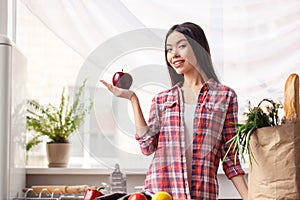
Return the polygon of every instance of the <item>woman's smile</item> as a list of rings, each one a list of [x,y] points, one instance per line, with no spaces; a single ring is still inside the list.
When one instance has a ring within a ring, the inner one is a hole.
[[[172,60],[172,64],[174,68],[178,68],[184,65],[185,60],[180,60],[176,59],[178,60]]]

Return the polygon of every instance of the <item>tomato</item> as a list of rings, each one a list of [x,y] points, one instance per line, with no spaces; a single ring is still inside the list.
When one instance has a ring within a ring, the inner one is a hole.
[[[128,200],[147,200],[146,196],[144,194],[140,193],[136,192],[138,193],[134,193],[129,196]]]

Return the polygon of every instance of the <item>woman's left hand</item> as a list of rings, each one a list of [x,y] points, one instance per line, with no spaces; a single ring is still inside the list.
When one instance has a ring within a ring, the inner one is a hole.
[[[107,81],[101,80],[99,81],[104,84],[110,92],[112,92],[115,96],[123,98],[130,100],[131,96],[132,98],[133,92],[133,91],[127,89],[123,89],[115,86],[106,82]]]

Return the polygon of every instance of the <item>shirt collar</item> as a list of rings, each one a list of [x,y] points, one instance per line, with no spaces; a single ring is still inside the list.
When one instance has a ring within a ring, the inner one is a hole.
[[[209,79],[209,80],[204,83],[202,88],[207,87],[207,90],[215,90],[217,88],[218,82],[217,82],[212,78]]]
[[[173,86],[170,90],[172,96],[169,100],[168,98],[168,104],[173,105],[175,104],[173,103],[179,103],[179,97],[181,96],[181,92],[180,87],[182,86],[183,82],[179,82]],[[201,92],[204,91],[215,90],[217,88],[218,84],[214,79],[211,78],[205,82],[201,88]]]
[[[210,79],[206,81],[203,85],[201,89],[203,88],[207,88],[209,91],[209,89],[213,90],[217,88],[218,82],[217,82],[212,78],[210,78]],[[183,82],[179,82],[175,84],[171,89],[172,90],[179,90],[180,88],[183,84]]]

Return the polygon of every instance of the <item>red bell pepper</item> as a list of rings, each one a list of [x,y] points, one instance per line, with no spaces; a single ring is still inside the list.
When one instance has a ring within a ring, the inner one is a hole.
[[[93,200],[98,197],[103,195],[104,194],[100,191],[96,189],[94,189],[88,188],[85,193],[84,198],[84,200]]]

